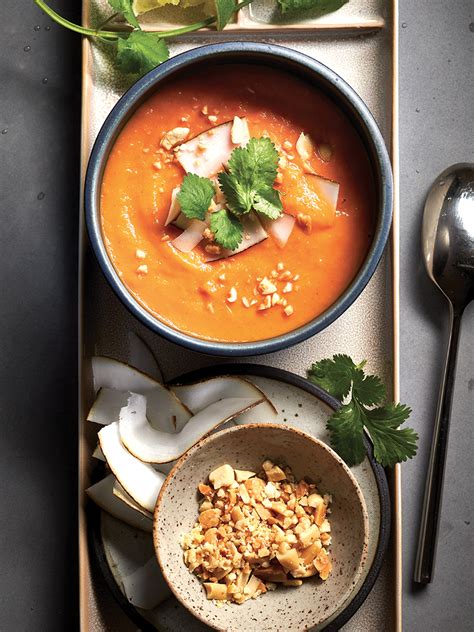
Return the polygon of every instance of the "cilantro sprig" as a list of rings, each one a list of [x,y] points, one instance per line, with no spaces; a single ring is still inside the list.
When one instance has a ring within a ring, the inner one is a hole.
[[[357,366],[348,355],[337,354],[331,359],[325,359],[315,363],[308,371],[308,379],[324,389],[343,402],[342,406],[331,416],[327,423],[332,447],[350,465],[355,465],[363,461],[366,451],[363,438],[366,430],[373,444],[375,460],[387,468],[416,456],[418,435],[414,430],[408,427],[400,428],[412,412],[406,404],[386,402],[386,389],[378,376],[366,375],[364,371],[365,361]]]
[[[252,210],[275,220],[282,214],[282,205],[279,192],[273,186],[276,177],[279,157],[275,146],[269,138],[251,138],[245,147],[237,147],[232,151],[226,170],[218,174],[219,186],[226,199],[226,207],[210,214],[210,228],[214,236],[215,242],[226,249],[235,250],[243,240],[243,226],[240,218]],[[204,220],[215,192],[214,184],[211,180],[189,173],[184,177],[178,199],[183,213],[187,218]]]
[[[89,28],[72,22],[63,17],[55,11],[43,0],[34,0],[37,5],[54,21],[62,26],[85,36],[104,40],[113,43],[116,47],[116,55],[118,68],[124,73],[140,76],[151,70],[169,58],[169,51],[165,40],[174,37],[215,25],[217,30],[224,29],[235,13],[252,2],[252,0],[243,0],[239,3],[234,0],[214,0],[215,14],[200,21],[179,28],[154,32],[142,30],[133,8],[133,0],[108,0],[109,5],[116,12],[96,28]],[[116,30],[112,30],[111,21],[119,15],[125,22],[125,25],[121,24]]]
[[[110,42],[116,46],[116,52],[118,67],[123,73],[141,76],[169,58],[168,48],[164,40],[212,26],[219,30],[224,29],[232,18],[234,14],[247,5],[251,4],[252,0],[214,0],[214,6],[215,14],[200,21],[177,28],[163,31],[142,31],[138,20],[133,9],[133,0],[108,0],[109,5],[116,12],[96,28],[90,28],[71,22],[56,12],[43,0],[34,0],[38,7],[55,22],[68,29],[88,37],[95,38]],[[317,9],[319,15],[335,10],[349,0],[278,0],[281,11]],[[118,16],[125,20],[125,25],[121,23],[114,28],[113,21]]]

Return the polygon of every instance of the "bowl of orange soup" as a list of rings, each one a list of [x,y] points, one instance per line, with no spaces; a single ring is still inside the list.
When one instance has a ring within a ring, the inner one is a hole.
[[[178,55],[140,79],[117,103],[99,133],[90,158],[85,185],[86,222],[92,246],[103,272],[117,295],[136,317],[158,334],[194,350],[219,355],[249,355],[272,352],[296,344],[324,329],[345,311],[360,294],[374,272],[386,245],[392,217],[392,178],[390,164],[382,136],[367,107],[349,85],[324,65],[298,52],[278,46],[248,42],[231,42],[206,46]]]

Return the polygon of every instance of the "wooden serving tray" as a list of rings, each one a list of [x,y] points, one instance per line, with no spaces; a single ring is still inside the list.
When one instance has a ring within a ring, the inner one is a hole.
[[[357,360],[367,359],[369,369],[378,374],[392,387],[392,395],[397,400],[399,393],[398,310],[398,11],[397,0],[352,0],[335,13],[298,22],[284,23],[272,10],[275,0],[255,0],[252,6],[241,11],[236,22],[220,33],[209,30],[170,41],[171,55],[197,46],[231,39],[275,42],[303,52],[321,61],[343,77],[361,96],[372,112],[384,136],[391,155],[394,174],[394,215],[391,241],[374,276],[356,302],[332,325],[309,340],[288,350],[244,361],[278,367],[303,376],[313,361],[338,353],[347,353]],[[217,364],[221,360],[185,350],[151,333],[128,313],[108,286],[98,267],[88,244],[83,219],[81,215],[79,322],[79,522],[81,631],[123,631],[136,629],[114,600],[101,574],[96,557],[89,546],[85,490],[89,483],[94,460],[91,456],[95,441],[95,432],[83,421],[93,396],[90,379],[90,357],[95,353],[107,354],[122,360],[128,360],[128,332],[136,331],[157,354],[166,380],[170,380],[186,371]],[[400,470],[398,465],[389,476],[392,502],[392,543],[375,586],[365,602],[343,629],[356,632],[363,629],[369,632],[401,630],[401,515]],[[114,68],[105,47],[83,40],[82,178],[84,177],[90,150],[101,125],[117,100],[130,85]],[[145,29],[175,25],[177,12],[172,9],[153,12],[144,19]],[[99,22],[106,5],[105,0],[83,0],[83,20],[85,24]],[[188,19],[197,19],[191,12]]]

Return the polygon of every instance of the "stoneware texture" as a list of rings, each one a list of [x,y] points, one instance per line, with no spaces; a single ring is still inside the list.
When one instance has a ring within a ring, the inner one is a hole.
[[[364,499],[355,479],[343,461],[326,445],[301,431],[272,424],[254,424],[228,429],[204,439],[181,458],[164,483],[157,502],[153,535],[156,552],[163,574],[177,598],[197,617],[215,629],[236,632],[244,629],[248,631],[294,631],[305,630],[322,623],[346,600],[356,584],[367,556],[368,536],[368,517]],[[226,462],[239,469],[259,471],[265,458],[291,466],[296,479],[306,477],[317,483],[321,492],[333,494],[331,520],[333,543],[330,548],[334,569],[326,583],[314,577],[307,580],[298,589],[280,588],[257,599],[248,601],[241,605],[226,604],[218,608],[212,601],[208,601],[199,580],[186,569],[180,544],[181,535],[192,528],[198,515],[197,483],[207,479],[209,472]]]

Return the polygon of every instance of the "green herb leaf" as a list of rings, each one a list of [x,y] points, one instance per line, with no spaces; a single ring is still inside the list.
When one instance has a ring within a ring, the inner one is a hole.
[[[131,25],[136,28],[140,28],[132,7],[133,3],[133,0],[108,0],[109,5],[117,12],[121,13],[126,20]]]
[[[215,3],[216,15],[217,18],[216,25],[217,30],[223,30],[234,14],[236,5],[235,0],[214,0]]]
[[[320,16],[337,10],[349,1],[347,0],[277,0],[283,13],[290,11],[299,11],[297,10],[305,11],[313,9],[314,17]]]
[[[185,216],[191,219],[197,219],[204,221],[207,212],[211,204],[215,191],[213,183],[209,179],[190,173],[184,177],[180,191],[177,196],[182,211]]]
[[[407,405],[390,403],[385,406],[366,411],[366,426],[374,446],[374,455],[376,460],[386,467],[390,467],[398,462],[402,462],[416,455],[418,435],[412,428],[398,428],[409,417],[411,410]]]
[[[137,30],[130,33],[126,38],[122,37],[118,40],[117,63],[120,70],[125,73],[142,75],[151,70],[169,58],[169,51],[165,40],[160,39],[159,35],[153,33]]]
[[[366,453],[363,437],[364,423],[364,419],[360,408],[355,402],[351,401],[335,412],[328,421],[327,425],[330,435],[330,439],[331,445],[340,456],[345,460],[348,465],[354,465],[363,461]]]
[[[335,398],[342,400],[349,394],[352,384],[353,373],[357,368],[349,356],[341,354],[337,354],[331,359],[324,359],[318,362],[314,363],[308,373],[309,380],[313,382],[331,394]]]
[[[240,244],[243,238],[243,227],[239,219],[234,215],[225,209],[222,209],[211,214],[210,219],[210,226],[211,230],[214,234],[216,242],[226,249],[235,250]]]
[[[416,455],[418,435],[410,428],[399,428],[402,423],[408,419],[412,409],[402,404],[388,403],[381,405],[386,397],[386,389],[379,377],[372,375],[366,375],[363,369],[365,361],[357,366],[348,355],[336,355],[331,359],[325,359],[313,364],[308,373],[308,379],[323,388],[336,398],[343,400],[350,397],[329,419],[327,425],[330,435],[331,444],[343,459],[350,465],[358,464],[364,459],[365,453],[363,437],[366,428],[374,447],[374,458],[386,468]]]
[[[253,208],[260,213],[272,219],[276,219],[279,218],[282,212],[282,204],[279,192],[271,187],[264,187],[254,196]]]
[[[275,219],[280,216],[282,208],[279,192],[272,188],[276,177],[279,157],[276,149],[270,138],[251,138],[245,148],[234,148],[228,163],[228,172],[220,173],[218,177],[220,187],[226,197],[229,208],[236,215],[248,213],[253,209]]]

